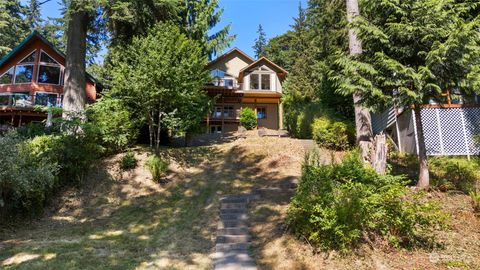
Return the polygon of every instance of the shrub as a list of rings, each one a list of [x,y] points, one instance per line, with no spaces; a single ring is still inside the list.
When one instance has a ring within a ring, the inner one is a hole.
[[[98,129],[99,137],[99,141],[110,153],[124,150],[131,144],[138,135],[135,128],[135,123],[131,118],[129,110],[124,106],[122,104],[120,100],[108,98],[102,98],[88,108],[89,118],[93,125],[95,125]]]
[[[169,164],[168,162],[159,157],[155,155],[153,155],[148,158],[145,164],[145,165],[151,173],[153,180],[157,182],[161,182],[167,171]]]
[[[57,184],[57,179],[58,165],[49,158],[44,159],[32,152],[28,144],[16,132],[12,131],[7,133],[4,137],[0,137],[0,149],[2,149],[2,155],[0,155],[0,212],[5,213],[16,209],[20,212],[24,212],[40,210],[46,200]]]
[[[250,130],[254,129],[257,125],[257,115],[256,117],[255,112],[253,109],[246,107],[248,108],[243,108],[240,112],[240,124],[248,130]]]
[[[472,200],[473,207],[475,212],[480,213],[480,193],[472,191],[469,194]]]
[[[411,192],[405,185],[405,178],[401,176],[379,175],[371,168],[365,168],[363,163],[358,159],[358,153],[350,153],[342,163],[330,165],[319,165],[319,161],[314,158],[307,157],[303,167],[302,177],[296,192],[289,206],[288,215],[288,221],[289,227],[296,235],[308,240],[311,244],[322,249],[339,249],[344,251],[355,246],[364,241],[371,240],[378,237],[387,241],[395,247],[421,245],[432,236],[432,232],[435,225],[442,225],[446,216],[440,212],[438,205],[426,201],[422,192]]]
[[[351,147],[354,135],[353,128],[344,122],[336,121],[327,117],[322,117],[315,119],[312,125],[312,134],[313,139],[322,147],[334,150],[345,150]]]
[[[127,152],[122,158],[120,166],[122,170],[129,170],[134,169],[137,165],[137,161],[134,153],[130,151],[131,152]]]
[[[475,159],[470,161],[468,159],[460,157],[435,157],[430,159],[430,170],[434,179],[433,184],[443,190],[447,190],[449,186],[468,194],[472,191],[474,191],[480,180],[480,171],[479,160]]]

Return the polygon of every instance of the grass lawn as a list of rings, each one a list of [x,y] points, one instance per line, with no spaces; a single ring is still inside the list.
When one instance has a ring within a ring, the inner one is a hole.
[[[289,200],[293,193],[292,184],[300,175],[305,149],[312,147],[311,142],[282,138],[247,138],[207,147],[167,149],[163,153],[172,160],[167,183],[162,185],[152,182],[149,174],[142,165],[147,155],[147,150],[139,147],[136,151],[140,166],[130,172],[122,172],[117,168],[121,156],[112,157],[100,164],[83,188],[65,190],[51,205],[43,216],[29,223],[24,221],[3,225],[0,229],[0,269],[212,269],[212,254],[214,250],[219,198],[225,195],[260,190],[263,197],[250,206],[254,256],[260,269],[451,269],[480,269],[480,220],[474,215],[469,196],[455,192],[432,192],[429,199],[443,202],[445,211],[452,216],[448,231],[438,231],[438,246],[430,250],[395,250],[379,244],[373,248],[367,245],[349,255],[341,255],[335,252],[317,252],[305,241],[291,236],[284,224]],[[334,155],[322,150],[323,161],[329,162],[334,158],[338,159],[341,152]]]

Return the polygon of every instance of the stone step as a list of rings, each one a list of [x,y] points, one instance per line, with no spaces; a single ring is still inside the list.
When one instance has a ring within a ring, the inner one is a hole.
[[[220,214],[245,214],[247,213],[246,209],[221,209],[220,212]]]
[[[215,247],[217,252],[237,251],[249,251],[250,249],[251,244],[249,243],[217,243]]]
[[[220,209],[245,209],[247,205],[246,203],[220,203]]]
[[[217,231],[217,235],[244,235],[249,233],[249,231],[248,227],[244,226],[246,227],[238,227],[226,228],[218,229]]]
[[[239,213],[236,213],[232,214],[220,214],[220,218],[222,221],[233,220],[246,220],[248,219],[248,215],[246,214]]]
[[[252,238],[248,235],[217,235],[217,243],[248,243],[251,239]]]
[[[244,252],[221,252],[215,256],[219,257],[214,261],[214,265],[215,269],[220,270],[257,270],[255,262],[248,253]]]
[[[246,220],[220,220],[218,224],[218,229],[230,228],[237,227],[248,227],[249,224],[248,224]]]

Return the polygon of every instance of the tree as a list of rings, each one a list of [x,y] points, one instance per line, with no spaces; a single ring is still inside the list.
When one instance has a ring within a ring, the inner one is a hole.
[[[338,78],[339,88],[344,94],[361,93],[362,103],[374,109],[381,109],[393,105],[409,107],[413,106],[417,127],[420,172],[417,186],[424,188],[429,186],[429,171],[423,132],[421,107],[432,99],[440,101],[444,99],[442,93],[450,89],[459,89],[467,93],[477,91],[480,84],[480,19],[477,1],[406,0],[406,1],[386,0],[382,1],[364,1],[362,8],[364,17],[354,21],[364,45],[363,55],[356,57],[340,57],[336,63],[343,69]]]
[[[255,57],[258,59],[265,55],[265,50],[267,43],[266,35],[261,24],[260,24],[257,31],[258,37],[255,41],[253,48],[255,52]]]
[[[0,0],[0,58],[2,58],[16,46],[17,46],[19,41],[23,39],[28,35],[29,27],[25,19],[25,7],[17,0]]]
[[[111,95],[120,99],[138,115],[142,116],[144,120],[149,125],[150,144],[158,155],[160,149],[161,132],[168,130],[175,132],[184,132],[201,122],[208,111],[209,100],[203,89],[205,83],[209,81],[209,74],[205,67],[208,60],[203,51],[203,46],[196,41],[189,38],[176,26],[170,23],[160,23],[151,30],[146,37],[134,37],[131,44],[125,47],[123,51],[116,51],[111,58],[113,68],[112,73],[113,77]]]
[[[225,49],[236,37],[229,35],[231,24],[227,25],[213,34],[208,32],[212,29],[219,23],[224,9],[218,9],[218,0],[185,0],[185,7],[181,14],[183,22],[183,27],[184,27],[188,37],[198,41],[202,44],[205,53],[211,59],[219,52]]]
[[[370,159],[370,154],[373,148],[373,135],[370,111],[361,105],[362,97],[362,92],[355,92],[353,95],[353,99],[355,110],[356,141],[360,149],[360,154],[364,162],[368,162]],[[348,31],[349,47],[350,55],[355,58],[362,54],[362,43],[357,34],[354,28],[350,27]],[[347,16],[347,20],[352,25],[354,18],[360,15],[358,0],[346,0]]]

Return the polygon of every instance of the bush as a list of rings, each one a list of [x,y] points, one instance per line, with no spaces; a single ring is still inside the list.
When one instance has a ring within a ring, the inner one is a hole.
[[[451,189],[448,187],[454,188],[468,194],[469,192],[474,191],[480,180],[480,171],[479,160],[475,159],[471,161],[462,157],[434,157],[430,159],[430,169],[433,177],[433,185],[440,188],[442,190],[446,190]]]
[[[405,178],[400,176],[378,175],[372,168],[365,168],[363,163],[358,159],[358,153],[351,153],[341,164],[327,165],[319,165],[319,161],[314,158],[307,157],[303,167],[302,177],[296,192],[289,206],[288,215],[288,221],[289,227],[296,235],[308,240],[313,245],[322,249],[339,249],[344,251],[350,248],[355,247],[360,243],[381,238],[396,247],[422,245],[432,236],[432,232],[435,225],[442,225],[446,216],[440,212],[438,205],[428,202],[424,199],[423,193],[410,191],[405,185]]]
[[[5,213],[16,210],[20,212],[36,211],[41,209],[49,195],[53,190],[57,184],[57,179],[58,165],[49,158],[44,159],[32,152],[28,143],[15,132],[12,131],[7,133],[4,137],[0,137],[0,149],[2,149],[2,155],[0,155],[0,212]]]
[[[240,124],[248,130],[251,130],[257,127],[257,115],[256,117],[255,112],[253,109],[246,107],[248,108],[243,108],[240,112]]]
[[[145,164],[145,165],[151,173],[153,180],[157,182],[161,182],[163,177],[164,177],[168,169],[169,163],[161,158],[155,155],[153,155],[148,158]]]
[[[333,150],[346,150],[351,147],[352,143],[354,139],[354,134],[353,127],[349,126],[347,123],[333,120],[327,117],[321,117],[316,119],[315,119],[312,125],[312,129],[313,139],[321,146]]]
[[[138,134],[135,128],[135,123],[131,118],[129,110],[124,106],[122,104],[120,100],[108,98],[102,98],[88,108],[90,122],[98,128],[99,138],[99,142],[106,148],[108,153],[113,153],[125,150],[134,141]]]
[[[469,194],[472,200],[472,204],[475,212],[480,213],[480,193],[478,192],[473,192],[473,191],[469,193]]]
[[[122,158],[120,166],[122,170],[129,170],[134,169],[137,165],[137,161],[134,153],[130,151],[131,152],[127,152]]]

